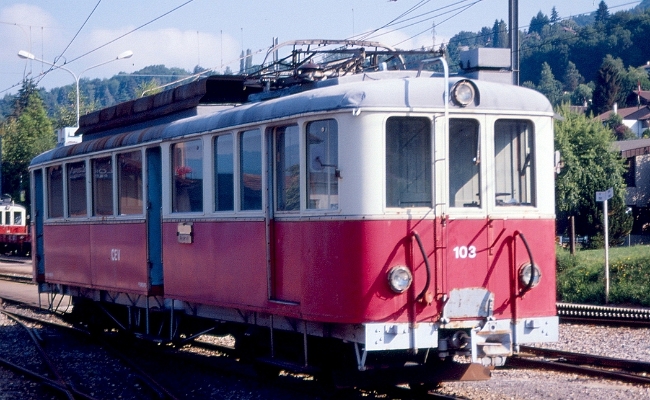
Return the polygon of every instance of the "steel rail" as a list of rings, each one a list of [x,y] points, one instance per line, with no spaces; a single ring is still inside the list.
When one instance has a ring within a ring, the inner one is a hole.
[[[633,360],[620,359],[594,355],[531,347],[527,346],[521,346],[519,355],[511,356],[506,363],[507,366],[523,368],[543,369],[556,371],[576,373],[590,376],[622,381],[627,383],[650,384],[650,377],[643,375],[637,375],[630,372],[646,373],[650,371],[650,363]],[[532,356],[541,356],[545,359],[536,359]],[[611,371],[612,367],[619,371]]]
[[[179,399],[158,382],[149,374],[141,368],[125,355],[107,342],[96,337],[90,334],[90,332],[80,328],[38,318],[5,311],[0,311],[22,325],[22,323],[15,318],[21,318],[30,321],[44,324],[50,326],[71,331],[75,333],[80,333],[86,336],[94,338],[104,349],[108,351],[114,356],[118,358],[126,365],[136,372],[141,381],[147,385],[156,395],[160,399],[178,400]],[[94,399],[76,390],[72,390],[76,395],[89,400],[94,400]]]
[[[44,362],[55,376],[56,380],[53,380],[61,387],[61,391],[70,399],[73,400],[78,397],[74,396],[82,393],[75,389],[73,385],[70,381],[65,379],[41,345],[39,339],[35,334],[32,329],[27,326],[24,322],[20,320],[20,316],[0,309],[0,312],[15,322],[27,332],[35,347]],[[86,396],[84,395],[85,398],[92,398],[88,396]]]

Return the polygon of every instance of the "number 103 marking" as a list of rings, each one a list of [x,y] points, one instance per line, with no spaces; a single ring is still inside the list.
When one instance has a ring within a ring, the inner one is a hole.
[[[476,247],[474,246],[457,246],[453,248],[454,255],[456,259],[464,259],[468,258],[472,259],[476,257]]]

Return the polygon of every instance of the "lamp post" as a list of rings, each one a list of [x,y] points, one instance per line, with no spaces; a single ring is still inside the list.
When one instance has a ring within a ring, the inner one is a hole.
[[[133,55],[133,51],[126,51],[120,54],[116,57],[110,60],[97,64],[85,69],[78,74],[76,74],[71,70],[66,67],[59,65],[54,64],[44,60],[36,58],[32,53],[22,50],[17,53],[20,58],[37,61],[51,66],[55,68],[62,69],[66,71],[71,74],[74,78],[76,83],[76,127],[79,128],[80,110],[80,91],[79,84],[81,75],[85,72],[89,70],[103,65],[117,60],[129,58]]]

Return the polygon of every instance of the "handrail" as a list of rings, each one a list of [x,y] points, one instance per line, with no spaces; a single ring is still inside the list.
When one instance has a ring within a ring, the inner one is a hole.
[[[514,236],[519,236],[524,244],[524,245],[526,249],[530,260],[531,268],[531,273],[529,281],[526,286],[525,285],[524,292],[525,292],[531,289],[534,283],[535,277],[535,264],[534,264],[532,252],[528,243],[522,232],[516,231]]]
[[[427,275],[426,274],[427,278],[425,286],[421,292],[416,298],[416,301],[422,302],[429,288],[431,279],[431,270],[428,258],[423,245],[420,238],[419,234],[415,231],[410,234],[415,237],[422,254],[425,263]]]

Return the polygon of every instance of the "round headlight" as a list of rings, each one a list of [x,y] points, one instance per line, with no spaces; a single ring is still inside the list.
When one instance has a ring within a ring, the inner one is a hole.
[[[391,269],[388,274],[388,282],[390,287],[394,292],[398,293],[402,293],[407,290],[410,286],[412,282],[412,275],[409,269],[405,266],[396,266]]]
[[[452,88],[451,95],[453,102],[462,107],[464,107],[468,105],[474,101],[475,94],[475,90],[473,85],[468,81],[458,81]]]
[[[526,263],[520,267],[519,272],[519,279],[520,283],[526,290],[531,289],[538,285],[541,279],[541,272],[539,268],[534,264]],[[532,282],[531,279],[531,273],[532,275]]]

